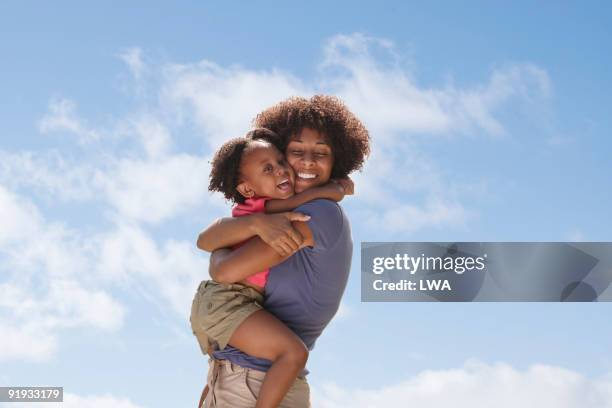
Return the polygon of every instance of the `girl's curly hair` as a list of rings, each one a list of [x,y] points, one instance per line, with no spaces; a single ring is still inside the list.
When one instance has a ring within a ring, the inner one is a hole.
[[[332,178],[344,178],[353,171],[361,169],[365,159],[370,154],[370,139],[368,131],[361,122],[344,104],[338,97],[324,95],[316,95],[309,99],[301,97],[293,97],[283,101],[261,112],[253,121],[254,126],[270,129],[278,134],[282,142],[281,151],[285,152],[286,147],[291,137],[298,134],[305,128],[310,128],[324,134],[330,143],[334,157],[334,162],[331,175]]]
[[[269,129],[257,128],[250,131],[243,137],[234,138],[223,144],[215,154],[211,162],[211,167],[210,180],[208,190],[214,192],[221,192],[227,200],[237,203],[244,203],[245,199],[237,190],[236,188],[240,180],[240,167],[241,159],[245,150],[255,141],[264,141],[276,146],[281,152],[282,143],[278,135]]]

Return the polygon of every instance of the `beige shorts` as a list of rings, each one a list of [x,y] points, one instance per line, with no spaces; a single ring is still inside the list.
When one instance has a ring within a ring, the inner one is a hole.
[[[210,280],[201,282],[193,300],[190,319],[192,330],[198,341],[203,353],[207,353],[209,348],[221,350],[225,348],[234,332],[245,319],[255,312],[263,309],[262,305],[264,300],[263,295],[251,287],[241,284],[222,284]]]
[[[236,365],[226,360],[209,360],[209,368],[207,384],[209,388],[203,404],[204,408],[255,408],[257,398],[266,373]],[[310,391],[308,383],[304,377],[298,377],[292,385],[278,408],[310,408]]]

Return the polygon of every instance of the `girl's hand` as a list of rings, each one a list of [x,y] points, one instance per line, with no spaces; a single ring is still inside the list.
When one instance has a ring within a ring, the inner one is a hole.
[[[331,182],[335,183],[341,186],[343,186],[342,187],[344,191],[344,195],[353,195],[354,193],[354,184],[352,180],[348,177],[341,179],[332,179]]]
[[[312,188],[311,190],[315,198],[323,198],[335,201],[337,202],[342,200],[346,194],[343,186],[339,183],[331,181],[321,186]]]
[[[302,235],[291,224],[292,221],[308,221],[311,217],[298,212],[283,212],[285,213],[263,215],[263,214],[254,215],[256,219],[254,230],[257,235],[276,252],[283,257],[289,256],[298,250],[302,244],[304,239]]]

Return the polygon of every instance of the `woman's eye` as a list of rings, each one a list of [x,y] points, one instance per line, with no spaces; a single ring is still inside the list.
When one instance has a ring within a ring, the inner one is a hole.
[[[328,155],[327,153],[323,152],[318,152],[314,154],[319,157],[324,157]]]
[[[294,155],[302,155],[303,153],[303,151],[297,150],[292,150],[290,153]]]

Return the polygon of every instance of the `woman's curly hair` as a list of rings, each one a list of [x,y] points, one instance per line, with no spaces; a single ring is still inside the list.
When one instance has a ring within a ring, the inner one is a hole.
[[[214,192],[221,192],[227,200],[237,203],[244,203],[245,199],[237,190],[236,188],[240,180],[240,169],[241,159],[245,150],[255,141],[265,141],[275,146],[282,152],[282,145],[280,137],[275,133],[269,129],[257,128],[250,131],[243,137],[234,138],[223,144],[215,154],[211,162],[211,167],[210,180],[208,190]]]
[[[353,171],[361,169],[365,159],[370,154],[370,139],[368,131],[358,118],[337,97],[324,95],[316,95],[309,99],[301,97],[293,97],[283,101],[261,112],[253,121],[254,126],[269,129],[275,132],[280,136],[282,143],[281,151],[285,152],[286,147],[291,137],[299,133],[303,128],[310,128],[324,134],[330,142],[334,157],[334,162],[331,174],[331,178],[344,178]]]

